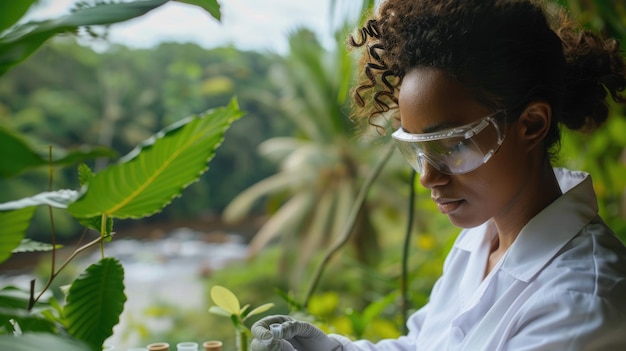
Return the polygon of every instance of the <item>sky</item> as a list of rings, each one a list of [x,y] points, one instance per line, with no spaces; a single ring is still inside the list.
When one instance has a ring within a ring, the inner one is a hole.
[[[173,1],[166,4],[141,17],[111,26],[109,33],[109,41],[136,48],[149,48],[163,41],[192,42],[204,47],[209,48],[231,44],[240,49],[245,50],[269,51],[283,53],[287,50],[287,34],[301,26],[308,28],[317,33],[319,39],[326,45],[331,45],[333,29],[329,15],[331,0],[218,0],[221,6],[222,18],[220,23],[202,9],[196,6]],[[55,18],[68,12],[75,0],[42,0],[28,15],[29,19],[36,20]],[[346,4],[339,8],[344,13],[350,13],[349,2],[354,0],[339,1]]]

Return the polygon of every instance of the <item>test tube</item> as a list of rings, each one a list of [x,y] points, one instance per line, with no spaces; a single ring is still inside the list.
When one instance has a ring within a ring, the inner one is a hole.
[[[156,343],[153,343],[148,345],[147,347],[149,351],[169,351],[169,344],[165,342],[160,342]]]
[[[282,324],[276,323],[270,325],[270,330],[273,336],[273,338],[278,339],[282,339],[283,337],[282,328]]]
[[[198,351],[198,344],[195,342],[181,342],[176,345],[177,347],[177,351]]]
[[[223,343],[220,341],[213,340],[211,341],[207,341],[203,343],[203,347],[205,351],[222,351],[222,349]]]

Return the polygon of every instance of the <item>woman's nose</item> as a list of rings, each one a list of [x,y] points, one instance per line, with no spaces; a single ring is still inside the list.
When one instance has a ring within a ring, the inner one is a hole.
[[[421,159],[421,165],[420,182],[422,186],[426,188],[431,189],[437,186],[443,185],[449,182],[450,175],[444,173],[435,168],[431,163],[424,159]]]

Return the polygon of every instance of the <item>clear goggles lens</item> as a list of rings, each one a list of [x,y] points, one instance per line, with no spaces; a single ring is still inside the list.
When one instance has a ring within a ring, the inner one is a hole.
[[[450,175],[467,173],[476,169],[489,160],[494,153],[498,150],[504,139],[504,134],[501,130],[494,116],[504,111],[499,111],[470,124],[438,132],[421,134],[412,134],[405,132],[401,127],[391,135],[409,164],[419,173],[422,173],[424,160],[428,162],[439,171]]]

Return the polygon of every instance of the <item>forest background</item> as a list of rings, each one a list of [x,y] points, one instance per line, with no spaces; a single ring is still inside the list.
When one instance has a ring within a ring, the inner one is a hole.
[[[403,331],[403,311],[421,307],[441,269],[442,260],[458,230],[439,215],[423,189],[412,187],[417,193],[414,200],[410,195],[412,174],[396,152],[389,158],[366,197],[348,245],[331,263],[312,296],[308,296],[315,271],[332,245],[339,239],[349,211],[364,181],[385,154],[388,137],[357,137],[356,127],[350,120],[349,88],[354,78],[354,57],[345,50],[344,40],[355,24],[337,31],[337,46],[332,49],[322,47],[312,31],[302,27],[289,35],[289,52],[285,54],[239,50],[231,46],[206,49],[193,44],[165,43],[149,50],[115,46],[98,53],[69,36],[54,39],[0,79],[0,125],[27,136],[30,142],[44,149],[49,144],[68,149],[89,145],[104,145],[123,155],[157,131],[183,117],[225,104],[235,95],[245,116],[233,124],[210,164],[210,170],[160,213],[142,221],[117,221],[115,229],[119,236],[149,237],[159,227],[161,235],[176,227],[192,227],[202,231],[231,230],[243,235],[250,246],[250,258],[204,277],[206,286],[223,285],[236,291],[241,300],[256,305],[270,301],[277,305],[270,313],[302,313],[329,331],[373,339],[396,336]],[[614,108],[607,124],[591,136],[565,133],[559,164],[592,173],[603,216],[621,238],[626,240],[626,120],[623,110]],[[626,41],[626,4],[622,1],[557,1],[590,28]],[[210,329],[227,339],[230,331],[222,324],[207,317],[206,311],[182,311],[173,306],[157,306],[148,313],[166,314],[185,325],[156,336],[137,324],[144,340],[197,338]],[[47,168],[8,179],[0,178],[0,204],[47,190],[50,178]],[[54,228],[62,243],[70,244],[81,236],[81,228],[70,218],[60,213],[54,217]],[[36,212],[27,237],[44,242],[50,239],[50,220],[46,211]],[[56,188],[73,188],[76,183],[76,169],[55,169],[53,180]],[[401,286],[402,253],[410,250],[408,286]],[[405,235],[409,215],[415,216],[410,242]],[[110,161],[96,160],[90,165],[96,171]],[[398,301],[401,288],[409,291],[408,301]]]

